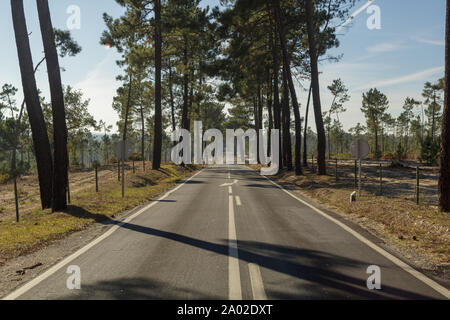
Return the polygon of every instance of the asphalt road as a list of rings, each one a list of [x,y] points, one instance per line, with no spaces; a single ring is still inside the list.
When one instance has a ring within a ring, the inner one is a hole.
[[[8,297],[22,299],[314,299],[447,299],[449,291],[422,275],[410,269],[402,262],[384,251],[371,239],[354,232],[292,196],[257,173],[243,166],[224,166],[205,169],[159,201],[131,217],[88,246],[52,268]],[[367,288],[367,268],[373,264],[380,268],[381,290]],[[68,266],[79,266],[81,274],[81,289],[67,289]]]

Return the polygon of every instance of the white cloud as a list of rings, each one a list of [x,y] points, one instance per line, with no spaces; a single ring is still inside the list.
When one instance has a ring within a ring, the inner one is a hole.
[[[415,37],[417,38],[412,38],[417,42],[431,45],[438,46],[444,46],[445,44],[444,40],[437,40],[427,39],[420,37]]]
[[[408,75],[395,78],[386,79],[370,83],[369,83],[357,89],[362,90],[377,87],[377,88],[384,87],[406,83],[416,81],[423,80],[430,76],[444,72],[444,66],[437,67],[428,69],[419,72],[413,73]]]
[[[119,117],[115,113],[111,111],[111,107],[114,95],[116,94],[116,90],[120,84],[115,79],[115,75],[114,71],[117,71],[117,67],[114,60],[115,55],[111,51],[105,58],[95,65],[95,67],[86,75],[84,79],[74,85],[74,88],[82,90],[85,98],[89,98],[90,100],[89,110],[96,120],[102,120],[109,124],[115,125]]]
[[[368,52],[373,54],[390,52],[399,50],[405,48],[404,43],[403,41],[400,41],[396,42],[388,42],[377,44],[373,46],[367,48]]]

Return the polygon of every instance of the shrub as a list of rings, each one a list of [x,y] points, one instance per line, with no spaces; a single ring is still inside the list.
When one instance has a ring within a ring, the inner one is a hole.
[[[404,160],[406,158],[407,152],[406,148],[404,147],[402,143],[399,143],[397,146],[397,148],[395,154],[395,159],[398,160]]]
[[[137,161],[142,161],[142,154],[140,153],[135,153],[137,152],[133,153],[132,154],[129,158],[129,160],[134,161],[132,160]]]
[[[436,165],[437,164],[437,160],[439,156],[440,148],[439,142],[431,137],[432,136],[427,136],[422,143],[421,148],[420,160],[430,166]]]

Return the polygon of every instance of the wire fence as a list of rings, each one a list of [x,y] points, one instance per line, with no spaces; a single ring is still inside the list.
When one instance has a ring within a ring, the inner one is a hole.
[[[433,205],[438,205],[438,183],[439,169],[435,167],[430,167],[422,166],[418,163],[412,162],[405,163],[398,165],[390,161],[381,161],[363,160],[361,163],[361,190],[370,194],[403,199],[412,200],[418,203],[425,203]],[[327,173],[335,177],[336,186],[341,187],[353,187],[356,191],[358,188],[358,170],[359,162],[353,159],[327,159]],[[311,171],[317,171],[317,160],[310,159],[308,164]]]

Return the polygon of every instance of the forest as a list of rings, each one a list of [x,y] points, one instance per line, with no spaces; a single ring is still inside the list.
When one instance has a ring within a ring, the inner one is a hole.
[[[409,160],[425,166],[440,166],[440,207],[442,211],[450,212],[449,128],[446,78],[424,83],[420,101],[405,96],[401,114],[393,115],[388,96],[375,87],[362,94],[360,110],[348,110],[346,104],[350,98],[350,88],[339,78],[325,84],[333,99],[330,106],[322,102],[320,63],[339,63],[340,56],[330,56],[328,51],[339,46],[336,29],[347,20],[358,2],[354,0],[228,0],[215,7],[202,7],[199,0],[115,0],[123,9],[123,15],[116,18],[104,12],[104,31],[97,41],[121,54],[121,59],[117,63],[123,72],[117,78],[121,83],[113,99],[111,110],[119,115],[117,133],[101,119],[95,119],[89,112],[90,98],[81,91],[61,82],[60,58],[79,54],[83,50],[68,30],[53,28],[48,0],[37,0],[41,36],[45,51],[36,65],[33,61],[22,0],[11,0],[12,15],[22,83],[21,89],[8,82],[0,84],[0,183],[14,181],[15,190],[19,176],[38,174],[42,208],[57,211],[67,209],[68,170],[111,164],[121,166],[121,160],[142,162],[143,170],[157,170],[170,159],[170,133],[178,128],[192,130],[194,121],[202,120],[204,128],[233,129],[280,130],[280,163],[283,169],[302,176],[312,156],[317,162],[317,175],[327,175],[327,159],[354,159],[349,148],[356,139],[368,139],[371,149],[368,159],[396,161]],[[45,99],[36,83],[35,72],[46,66],[51,96]],[[341,119],[355,112],[363,113],[366,122],[345,130]],[[308,97],[306,106],[299,103],[299,95]],[[24,91],[24,101],[18,101],[17,94],[20,89]]]

